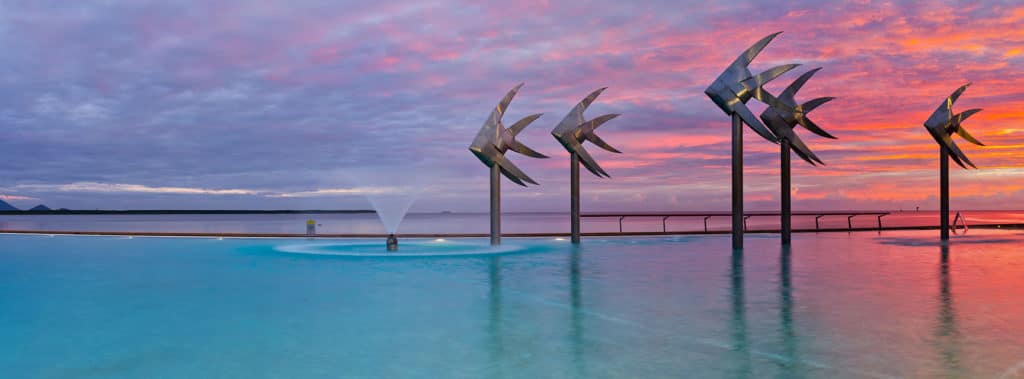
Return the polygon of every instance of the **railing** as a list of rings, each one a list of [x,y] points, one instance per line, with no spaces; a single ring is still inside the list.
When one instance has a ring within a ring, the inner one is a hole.
[[[966,217],[958,211],[955,215],[954,219],[950,226],[950,228],[954,234],[958,234],[958,220],[963,228],[963,233],[965,234],[968,232],[969,228]]]
[[[581,218],[618,218],[619,232],[623,233],[623,221],[627,218],[652,218],[661,217],[663,232],[667,233],[667,219],[677,217],[703,217],[704,232],[709,232],[708,221],[713,217],[732,217],[731,212],[652,212],[650,213],[591,213],[581,214]],[[820,230],[820,219],[827,216],[846,216],[848,221],[848,230],[853,230],[852,219],[858,216],[876,216],[878,229],[882,231],[882,218],[890,214],[889,212],[848,212],[830,211],[828,212],[792,212],[791,216],[815,216],[815,230]],[[781,216],[781,212],[746,212],[743,217],[745,231],[747,227],[747,220],[751,217]]]

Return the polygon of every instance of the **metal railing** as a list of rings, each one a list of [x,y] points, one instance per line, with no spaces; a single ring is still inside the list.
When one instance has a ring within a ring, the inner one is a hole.
[[[955,234],[958,234],[958,222],[962,226],[964,235],[968,232],[969,228],[966,217],[962,213],[958,211],[955,215],[954,219],[950,226],[951,231]]]
[[[731,212],[657,212],[643,213],[631,212],[629,213],[591,213],[581,214],[581,218],[618,218],[619,233],[623,233],[623,223],[626,218],[661,218],[663,232],[668,233],[667,222],[669,218],[703,217],[704,232],[709,232],[708,221],[713,217],[732,217]],[[882,218],[890,214],[890,212],[853,212],[829,211],[827,212],[791,212],[792,216],[815,216],[815,230],[821,230],[820,219],[827,216],[847,216],[848,230],[853,230],[852,219],[858,216],[877,216],[877,229],[882,231]],[[747,230],[747,220],[752,217],[782,216],[780,212],[744,212],[744,230]]]

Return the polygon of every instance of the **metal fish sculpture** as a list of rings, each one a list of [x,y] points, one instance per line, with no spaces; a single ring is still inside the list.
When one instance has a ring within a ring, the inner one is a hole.
[[[763,38],[745,51],[703,92],[728,115],[737,114],[753,130],[762,137],[775,143],[779,139],[764,126],[746,105],[751,98],[755,98],[771,106],[781,109],[787,109],[792,108],[783,103],[763,89],[763,85],[798,66],[800,64],[789,64],[775,67],[754,76],[747,66],[781,31]],[[797,108],[790,113],[799,113],[801,109]]]
[[[527,116],[506,129],[501,119],[512,100],[524,83],[520,83],[508,92],[504,98],[499,102],[485,122],[468,149],[489,167],[498,166],[502,174],[514,183],[524,186],[528,183],[535,185],[539,184],[513,164],[506,156],[506,151],[511,150],[535,158],[546,158],[548,157],[533,150],[516,140],[516,136],[527,126],[543,114],[535,114]]]
[[[937,108],[924,124],[925,127],[940,146],[946,149],[953,161],[963,168],[971,167],[977,168],[967,157],[952,139],[952,134],[957,134],[969,142],[981,146],[985,145],[968,133],[966,129],[962,126],[962,122],[971,116],[981,111],[981,109],[971,109],[958,114],[953,112],[952,107],[955,102],[971,83],[968,83],[960,87],[955,91]]]
[[[789,141],[795,153],[812,165],[823,164],[825,163],[812,152],[795,132],[794,128],[798,125],[804,126],[808,130],[820,136],[836,140],[836,137],[826,132],[809,119],[806,114],[820,106],[834,99],[833,97],[823,97],[814,99],[802,104],[798,104],[795,99],[795,93],[813,76],[822,68],[817,68],[803,74],[786,88],[779,96],[778,100],[787,105],[789,109],[780,109],[770,106],[763,111],[760,118],[773,134],[779,138]],[[800,112],[794,112],[798,108],[803,110]]]
[[[597,163],[582,145],[586,140],[605,150],[615,153],[622,153],[596,135],[596,129],[606,122],[620,115],[618,114],[605,114],[589,120],[584,119],[584,112],[607,87],[593,91],[574,107],[552,131],[552,135],[571,153],[577,154],[584,167],[598,177],[611,177]]]

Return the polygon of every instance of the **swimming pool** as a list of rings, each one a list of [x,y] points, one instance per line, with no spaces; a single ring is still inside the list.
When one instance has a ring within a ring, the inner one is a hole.
[[[751,235],[742,255],[731,252],[729,236],[586,239],[581,247],[549,239],[507,239],[501,250],[491,251],[483,239],[401,241],[403,256],[374,256],[384,250],[383,241],[351,240],[150,238],[0,235],[0,376],[7,378],[92,378],[279,377],[283,378],[686,377],[1024,377],[1024,235],[1014,231],[974,230],[943,250],[934,231],[796,234],[791,250],[780,249],[776,235]]]

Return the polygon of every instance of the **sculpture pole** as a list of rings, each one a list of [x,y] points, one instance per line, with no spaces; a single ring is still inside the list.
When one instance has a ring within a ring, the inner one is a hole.
[[[732,205],[732,245],[734,250],[743,248],[744,229],[743,228],[743,140],[742,136],[743,128],[743,122],[740,115],[733,113],[732,116],[732,197],[731,201]]]
[[[940,146],[940,213],[941,241],[948,241],[950,229],[949,222],[949,161],[948,152],[945,147]]]
[[[495,246],[500,245],[501,241],[501,209],[500,199],[501,175],[499,166],[496,164],[490,168],[490,245]]]
[[[570,228],[571,242],[578,245],[581,241],[580,170],[581,165],[596,176],[601,177],[610,177],[597,163],[591,154],[584,148],[583,144],[588,141],[605,150],[615,153],[622,153],[611,146],[596,134],[596,129],[608,121],[616,118],[620,114],[606,114],[587,120],[584,113],[587,109],[607,87],[604,87],[591,92],[571,109],[569,113],[559,122],[551,132],[553,136],[570,154]]]
[[[780,230],[781,244],[785,247],[790,246],[792,233],[792,214],[791,153],[794,152],[812,166],[825,163],[819,159],[798,136],[795,129],[799,125],[813,133],[826,138],[835,139],[835,137],[823,130],[806,116],[809,112],[835,98],[829,97],[816,98],[799,105],[795,98],[797,92],[821,68],[815,68],[803,74],[786,88],[778,98],[779,104],[771,105],[762,112],[761,119],[768,128],[778,137],[780,146]]]
[[[815,68],[803,74],[788,86],[780,95],[778,99],[781,104],[770,104],[761,115],[761,119],[764,123],[779,139],[781,156],[780,157],[780,229],[781,243],[785,248],[791,244],[792,236],[792,196],[791,173],[791,153],[794,153],[813,166],[824,165],[823,161],[812,152],[796,133],[795,129],[798,125],[813,133],[826,138],[835,139],[836,137],[823,130],[807,117],[808,113],[835,98],[825,97],[816,98],[801,104],[797,103],[795,96],[805,83],[822,68]]]
[[[790,141],[786,138],[782,138],[780,142],[781,158],[781,218],[780,222],[782,245],[790,245],[791,241],[791,188],[790,147]]]
[[[959,135],[969,142],[981,146],[985,146],[963,128],[962,122],[974,114],[978,113],[982,109],[970,109],[961,113],[953,112],[952,107],[955,102],[970,85],[970,82],[960,87],[947,97],[924,123],[926,129],[940,146],[940,236],[943,243],[949,240],[950,225],[949,218],[949,160],[951,159],[963,168],[978,168],[967,157],[952,139],[953,134]]]
[[[542,115],[536,114],[527,116],[506,128],[501,120],[512,100],[523,84],[519,84],[509,91],[492,111],[469,147],[470,151],[483,163],[490,168],[490,239],[491,245],[499,245],[501,241],[500,212],[500,182],[502,174],[513,182],[525,187],[527,183],[537,185],[538,183],[529,177],[506,157],[506,152],[510,150],[533,158],[546,158],[548,157],[531,149],[516,139],[516,136],[532,122]]]
[[[570,181],[571,201],[571,242],[574,244],[579,244],[581,240],[581,228],[580,205],[580,184],[579,161],[579,155],[574,152],[570,154],[570,173],[571,177]]]
[[[777,32],[763,38],[740,54],[703,92],[725,113],[732,117],[732,237],[734,250],[743,249],[743,189],[742,124],[746,124],[760,136],[776,144],[779,138],[758,120],[746,104],[750,99],[755,98],[770,106],[778,106],[795,114],[799,108],[794,109],[766,91],[762,86],[799,65],[791,64],[777,66],[755,75],[747,67],[765,46],[781,32]]]

